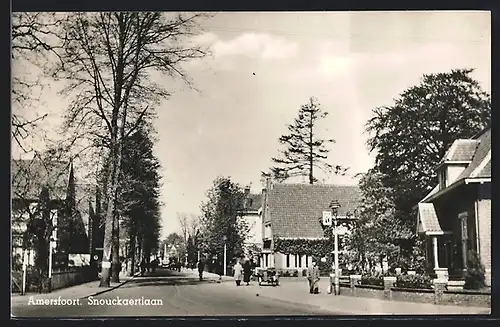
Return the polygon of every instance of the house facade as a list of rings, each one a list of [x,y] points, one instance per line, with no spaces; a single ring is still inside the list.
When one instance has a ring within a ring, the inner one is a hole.
[[[262,200],[261,194],[255,194],[251,193],[251,187],[247,186],[245,189],[245,196],[244,207],[241,214],[241,218],[248,229],[248,232],[244,244],[245,256],[250,257],[254,256],[255,252],[259,252],[262,248],[262,218],[261,214]]]
[[[418,204],[417,233],[426,240],[427,252],[427,264],[428,270],[445,279],[462,279],[468,266],[468,260],[473,252],[477,253],[481,262],[485,267],[487,284],[491,286],[491,128],[489,127],[471,139],[463,139],[455,140],[436,168],[438,176],[438,185]]]
[[[89,186],[75,183],[72,163],[57,161],[42,161],[38,159],[30,160],[12,160],[12,256],[27,265],[34,265],[35,254],[27,231],[30,225],[39,218],[38,207],[41,192],[44,187],[48,192],[49,219],[52,224],[52,232],[51,237],[55,242],[53,261],[54,267],[64,267],[70,265],[89,264],[91,244],[89,240],[91,216],[94,204],[89,197]],[[75,214],[74,219],[69,219],[67,209],[69,200],[74,201]]]
[[[338,211],[337,217],[340,222],[352,219],[356,208],[361,204],[361,194],[357,186],[347,186],[318,184],[314,185],[306,184],[288,184],[284,183],[274,184],[268,179],[266,183],[266,187],[263,191],[263,206],[261,210],[262,222],[262,253],[260,259],[260,266],[265,268],[272,267],[279,269],[304,269],[312,264],[313,256],[297,253],[282,253],[275,247],[278,240],[327,240],[321,221],[324,212],[331,212],[330,202],[337,199],[341,206]],[[345,225],[339,224],[337,230],[339,237],[339,243],[342,244],[342,238],[347,237],[350,229]],[[341,258],[343,249],[339,246],[339,254]]]

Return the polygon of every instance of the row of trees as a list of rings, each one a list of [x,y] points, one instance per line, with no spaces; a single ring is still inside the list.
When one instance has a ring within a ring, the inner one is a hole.
[[[60,94],[68,97],[71,105],[65,110],[63,128],[66,138],[57,144],[58,153],[69,153],[81,159],[95,158],[91,166],[99,166],[102,213],[104,228],[104,244],[101,286],[108,287],[111,277],[111,262],[118,268],[119,217],[127,217],[124,223],[131,238],[130,256],[138,246],[144,255],[158,247],[159,214],[157,162],[151,157],[151,145],[147,140],[152,130],[151,124],[155,116],[155,109],[161,101],[169,96],[169,92],[165,87],[167,83],[158,84],[152,76],[158,74],[168,77],[178,77],[190,84],[182,69],[182,62],[204,57],[207,52],[195,45],[186,42],[197,30],[197,20],[201,15],[140,12],[130,13],[115,12],[105,13],[14,14],[13,41],[20,50],[26,49],[28,58],[35,59],[39,49],[46,54],[43,66],[44,78],[59,81],[65,85]],[[34,125],[38,118],[29,122],[15,118],[13,122],[13,138],[18,141],[19,129]],[[137,143],[144,144],[142,153],[129,152]],[[23,87],[26,83],[17,83],[13,87],[18,94],[23,94]],[[19,52],[13,50],[13,59],[15,64]],[[144,160],[137,161],[137,156]]]

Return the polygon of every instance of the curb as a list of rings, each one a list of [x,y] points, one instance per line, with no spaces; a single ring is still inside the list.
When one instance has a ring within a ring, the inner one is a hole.
[[[106,289],[99,291],[93,294],[88,295],[80,298],[81,300],[86,299],[92,296],[97,296],[114,290],[124,285],[133,280],[141,274],[139,273],[137,273],[128,280],[124,281],[113,287],[110,287]]]

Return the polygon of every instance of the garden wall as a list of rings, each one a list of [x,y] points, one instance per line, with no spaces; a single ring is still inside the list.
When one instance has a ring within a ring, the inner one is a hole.
[[[361,284],[361,276],[356,275],[350,277],[351,282],[348,288],[346,284],[341,284],[341,294],[346,295],[400,301],[416,302],[425,303],[433,303],[441,305],[456,305],[482,307],[491,307],[491,292],[485,292],[462,290],[452,291],[446,290],[446,285],[437,281],[430,289],[407,288],[395,287],[396,277],[384,277],[384,286],[374,285],[365,285]]]

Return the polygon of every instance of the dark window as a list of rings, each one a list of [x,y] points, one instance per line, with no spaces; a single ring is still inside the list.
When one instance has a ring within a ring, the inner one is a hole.
[[[290,266],[290,254],[287,254],[286,257],[286,267],[289,268]]]
[[[296,267],[302,267],[302,257],[301,255],[297,255],[298,259],[299,260],[295,262],[297,262]]]
[[[308,261],[308,255],[305,255],[305,267],[308,268],[308,263],[309,259]]]

